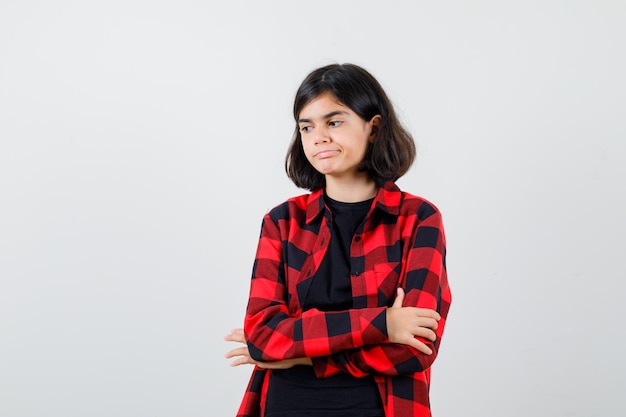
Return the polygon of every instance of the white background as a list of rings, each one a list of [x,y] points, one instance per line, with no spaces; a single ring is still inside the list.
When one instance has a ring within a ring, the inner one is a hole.
[[[302,192],[287,181],[282,165],[293,127],[291,107],[296,88],[309,70],[333,62],[352,62],[364,66],[380,80],[419,145],[418,161],[398,185],[435,203],[443,212],[448,240],[448,268],[454,299],[440,355],[433,368],[432,406],[435,417],[618,416],[626,415],[625,306],[623,255],[626,244],[625,210],[626,96],[626,3],[622,1],[286,1],[59,1],[3,0],[0,4],[0,416],[162,417],[234,416],[252,369],[230,367],[222,355],[232,347],[222,336],[242,323],[254,253],[263,213],[286,198]]]

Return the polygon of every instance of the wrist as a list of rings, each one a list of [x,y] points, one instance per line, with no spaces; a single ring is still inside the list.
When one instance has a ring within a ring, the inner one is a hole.
[[[302,365],[303,365],[313,366],[312,359],[308,357],[302,357],[297,360],[297,364]]]

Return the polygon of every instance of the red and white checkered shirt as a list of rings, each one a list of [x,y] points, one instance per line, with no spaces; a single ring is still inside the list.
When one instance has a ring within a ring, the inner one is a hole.
[[[422,198],[403,192],[391,181],[379,189],[362,227],[357,230],[351,243],[350,258],[353,309],[329,312],[312,309],[303,312],[299,295],[305,294],[329,247],[332,217],[324,202],[322,190],[292,198],[271,210],[264,218],[253,271],[244,328],[251,357],[259,361],[273,361],[310,356],[317,378],[323,378],[342,372],[357,376],[373,375],[378,385],[386,417],[431,416],[429,398],[430,367],[437,355],[451,301],[445,265],[445,237],[440,213],[435,206]],[[432,350],[434,354],[426,355],[407,345],[391,343],[388,338],[386,324],[386,309],[392,304],[399,286],[406,290],[404,305],[437,310],[441,315],[434,342],[422,339]],[[272,371],[255,367],[237,417],[263,417],[266,390]]]

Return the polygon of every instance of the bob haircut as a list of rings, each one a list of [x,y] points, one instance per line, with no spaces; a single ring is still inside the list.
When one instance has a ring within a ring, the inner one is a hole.
[[[293,112],[296,123],[294,134],[285,159],[285,168],[288,176],[296,186],[312,191],[325,186],[325,177],[313,167],[307,159],[303,149],[301,134],[297,122],[300,113],[305,106],[323,93],[330,92],[344,105],[348,107],[366,122],[380,114],[381,119],[375,139],[369,146],[358,170],[366,173],[379,187],[388,181],[395,181],[407,172],[415,159],[416,151],[414,139],[399,121],[391,103],[378,81],[366,70],[354,64],[331,64],[312,71],[304,80],[297,91],[294,101]]]

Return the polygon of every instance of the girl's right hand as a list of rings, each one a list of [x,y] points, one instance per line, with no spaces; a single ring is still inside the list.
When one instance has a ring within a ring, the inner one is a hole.
[[[288,369],[297,365],[312,365],[311,359],[306,357],[300,358],[286,359],[281,361],[271,362],[264,362],[256,361],[250,357],[249,350],[246,341],[243,328],[237,328],[232,330],[229,334],[224,337],[224,340],[242,343],[243,346],[233,349],[226,353],[225,358],[236,358],[230,363],[233,367],[245,364],[250,364],[259,366],[260,368],[269,369]]]
[[[440,316],[436,311],[429,309],[413,307],[402,307],[405,294],[401,287],[397,291],[397,296],[392,306],[388,308],[386,313],[387,329],[389,340],[393,343],[405,344],[413,347],[425,354],[429,355],[433,352],[426,344],[415,338],[417,336],[432,341],[436,341],[436,335],[434,331],[437,327]]]

